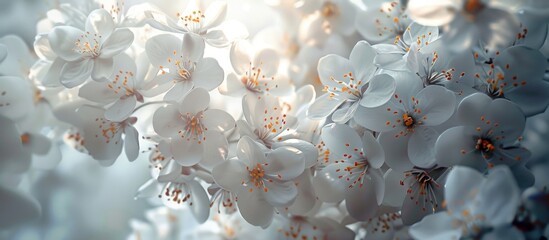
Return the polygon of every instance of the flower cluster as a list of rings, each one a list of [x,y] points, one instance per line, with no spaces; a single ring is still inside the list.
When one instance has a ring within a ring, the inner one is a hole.
[[[1,142],[0,182],[0,227],[14,226],[40,215],[40,205],[24,188],[35,170],[55,168],[65,148],[72,148],[92,157],[104,166],[112,166],[119,158],[134,161],[148,161],[151,177],[136,192],[136,202],[146,197],[155,208],[146,212],[147,222],[132,219],[130,239],[412,239],[537,239],[549,237],[547,163],[534,149],[536,126],[529,126],[549,107],[549,4],[543,1],[467,0],[362,0],[269,0],[246,3],[247,9],[262,9],[277,21],[259,29],[253,19],[267,16],[233,17],[230,11],[247,11],[226,0],[205,1],[191,0],[180,13],[148,3],[126,5],[120,2],[56,5],[40,23],[33,49],[29,51],[21,39],[12,35],[0,38],[0,99]]]

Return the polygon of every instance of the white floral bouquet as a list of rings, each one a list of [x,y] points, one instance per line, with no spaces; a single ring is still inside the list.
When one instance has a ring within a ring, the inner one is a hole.
[[[133,200],[112,194],[102,198],[147,203],[146,220],[129,219],[128,239],[535,239],[549,239],[548,144],[549,116],[544,113],[549,105],[549,1],[539,0],[268,0],[96,1],[51,2],[34,23],[36,34],[31,49],[20,36],[8,35],[0,38],[0,180],[0,237],[31,240],[29,230],[16,230],[55,208],[36,196],[44,172],[57,171],[65,161],[88,156],[107,168],[120,158],[134,162],[123,170],[132,173],[132,165],[143,162],[148,165],[147,181],[136,177],[139,186]],[[94,237],[65,234],[43,239],[90,239]],[[6,4],[26,6],[34,3],[20,2]],[[92,183],[102,178],[92,173]],[[124,186],[109,185],[122,191]],[[77,188],[86,192],[86,184]]]

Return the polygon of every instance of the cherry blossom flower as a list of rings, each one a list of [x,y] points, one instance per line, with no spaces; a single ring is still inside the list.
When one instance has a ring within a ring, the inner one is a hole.
[[[139,133],[133,126],[137,121],[137,117],[130,117],[121,121],[110,121],[105,118],[105,110],[101,108],[87,105],[85,105],[77,109],[77,113],[80,119],[76,121],[75,125],[82,130],[82,134],[84,139],[84,146],[93,158],[102,162],[107,165],[112,165],[121,153],[123,145],[128,160],[133,161],[138,157],[139,151]],[[122,137],[124,134],[124,140]]]
[[[180,166],[180,165],[173,162],[163,169],[158,177],[158,182],[164,186],[158,196],[166,206],[176,209],[182,208],[187,203],[197,222],[201,223],[205,222],[208,218],[210,211],[208,197],[206,192],[199,182],[195,180],[195,172],[192,168]]]
[[[401,222],[406,225],[411,225],[419,221],[424,217],[439,211],[443,209],[444,179],[446,168],[436,167],[428,169],[413,168],[403,172],[390,169],[384,175],[386,191],[384,202],[385,205],[397,207],[401,209]]]
[[[322,0],[320,1],[309,1],[308,8],[314,9],[314,12],[304,18],[299,25],[300,40],[301,42],[313,45],[320,45],[331,35],[339,34],[345,36],[351,36],[355,31],[354,24],[356,13],[356,8],[350,1],[340,0]]]
[[[487,59],[486,61],[475,76],[480,83],[475,87],[494,98],[505,98],[519,105],[526,116],[531,116],[543,112],[549,104],[549,100],[546,96],[549,89],[549,84],[543,80],[544,69],[548,66],[545,57],[537,50],[522,46],[514,46],[504,50],[492,59]],[[474,56],[479,56],[478,53]]]
[[[407,28],[412,22],[408,17],[408,13],[405,6],[397,1],[372,1],[368,2],[364,1],[367,6],[367,10],[358,12],[355,23],[358,32],[369,42],[373,44],[387,42],[393,42],[395,39],[403,37]]]
[[[168,16],[163,13],[156,11],[146,11],[145,13],[152,21],[149,22],[150,25],[160,30],[178,33],[193,33],[198,35],[202,38],[209,44],[215,47],[223,47],[228,45],[229,43],[225,34],[222,30],[214,29],[224,22],[227,12],[227,3],[224,1],[215,1],[210,4],[206,10],[201,1],[191,0],[183,13],[179,13],[175,16]]]
[[[110,14],[105,9],[97,9],[90,13],[86,21],[85,30],[81,30],[77,28],[69,26],[59,26],[52,29],[48,36],[48,41],[50,46],[53,51],[59,58],[60,63],[54,65],[55,69],[50,69],[50,71],[58,71],[61,83],[66,87],[70,88],[75,87],[81,84],[91,76],[93,80],[102,81],[113,73],[113,57],[124,51],[130,46],[133,41],[133,33],[127,29],[117,29]]]
[[[490,49],[494,50],[510,46],[519,30],[519,23],[517,19],[509,10],[506,6],[510,1],[500,0],[446,0],[435,3],[426,0],[410,0],[408,4],[408,11],[412,19],[421,24],[431,26],[437,26],[448,25],[447,31],[443,38],[444,41],[455,49],[462,49],[469,48],[479,40],[487,44]]]
[[[156,83],[160,88],[163,85],[172,86],[170,90],[165,95],[164,99],[168,101],[178,101],[193,88],[199,87],[210,91],[219,86],[223,80],[224,72],[215,59],[211,58],[203,58],[204,50],[204,44],[197,35],[191,33],[183,34],[183,41],[177,37],[165,34],[156,36],[148,40],[145,47],[148,56],[153,66],[159,68],[159,74],[155,79]]]
[[[493,100],[485,94],[480,93],[476,93],[464,99],[460,104],[456,113],[458,120],[458,126],[449,129],[442,133],[436,142],[435,149],[438,164],[443,166],[464,165],[483,171],[488,167],[492,167],[499,164],[514,165],[519,162],[528,159],[530,152],[516,143],[521,140],[521,135],[524,129],[525,123],[525,118],[522,112],[515,104],[504,99],[497,99]]]
[[[170,141],[169,152],[178,163],[183,166],[191,166],[201,162],[205,158],[207,161],[202,164],[215,163],[215,159],[220,160],[225,159],[228,150],[227,141],[223,133],[229,131],[235,127],[234,119],[227,113],[221,110],[215,109],[209,109],[210,96],[207,91],[201,88],[196,88],[188,93],[183,99],[181,103],[168,105],[158,109],[153,116],[153,126],[156,133],[163,137],[172,139]]]
[[[448,176],[444,193],[446,205],[448,210],[427,216],[421,221],[413,225],[410,229],[410,233],[414,238],[423,239],[452,239],[464,237],[480,237],[488,235],[490,231],[497,231],[498,227],[506,228],[513,220],[515,213],[520,202],[520,192],[514,179],[508,168],[504,166],[498,166],[490,171],[490,174],[486,177],[475,170],[465,167],[454,167],[450,172]]]
[[[279,66],[279,57],[277,51],[270,49],[262,49],[255,52],[250,43],[246,41],[238,41],[231,46],[230,53],[231,64],[235,72],[231,73],[227,76],[226,85],[222,85],[219,89],[222,94],[237,97],[241,97],[247,94],[251,94],[255,95],[259,98],[263,95],[271,94],[277,96],[288,95],[294,88],[289,79],[281,75],[277,75],[277,71]]]
[[[393,43],[382,43],[374,45],[373,47],[377,52],[374,62],[383,69],[398,71],[406,71],[406,57],[411,50],[422,51],[423,48],[428,46],[439,39],[439,32],[437,27],[430,27],[421,25],[414,22],[408,26],[402,35],[397,35],[395,38]]]
[[[333,161],[317,173],[317,178],[326,178],[330,183],[332,188],[337,188],[343,191],[339,199],[345,199],[347,209],[352,217],[358,220],[366,220],[376,215],[377,207],[381,204],[385,190],[382,171],[379,168],[383,165],[384,159],[384,152],[379,144],[371,134],[366,133],[361,137],[350,127],[346,125],[331,124],[325,126],[322,131],[322,139],[333,156]],[[317,189],[317,191],[332,191],[332,189]],[[338,190],[333,193],[337,194]]]
[[[222,162],[213,169],[212,174],[217,184],[223,188],[229,190],[237,195],[237,205],[240,212],[244,218],[251,224],[257,226],[266,227],[270,225],[272,221],[275,207],[283,207],[291,204],[297,196],[297,189],[292,180],[299,176],[304,170],[304,161],[302,152],[295,148],[287,146],[270,151],[250,138],[245,136],[239,141],[237,154],[239,159],[233,159]]]
[[[397,82],[397,89],[388,103],[376,108],[361,108],[354,117],[357,123],[369,129],[380,133],[378,139],[384,150],[387,164],[395,170],[406,171],[414,165],[423,168],[429,168],[435,164],[434,151],[429,146],[434,144],[438,135],[437,131],[433,128],[447,121],[454,114],[456,99],[454,93],[441,86],[432,85],[423,88],[420,78],[409,73],[398,73]]]
[[[359,106],[370,107],[377,107],[388,102],[396,87],[394,79],[390,75],[384,74],[375,75],[377,68],[372,62],[377,53],[367,42],[361,41],[356,44],[351,53],[349,59],[344,58],[336,55],[328,55],[319,60],[318,70],[321,82],[324,84],[324,89],[327,93],[319,97],[309,108],[308,117],[315,119],[319,118],[323,118],[333,113],[332,120],[338,123],[344,123],[351,119],[354,115]]]

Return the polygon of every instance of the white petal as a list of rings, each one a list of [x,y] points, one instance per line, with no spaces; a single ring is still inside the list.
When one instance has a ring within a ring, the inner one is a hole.
[[[246,41],[239,41],[232,44],[230,51],[230,57],[231,63],[235,72],[239,75],[243,75],[247,71],[248,71],[252,62],[251,57],[251,53],[252,47],[250,43]]]
[[[382,74],[374,76],[370,81],[369,85],[365,92],[364,91],[363,96],[360,102],[361,105],[369,108],[378,107],[384,104],[390,100],[394,93],[396,88],[396,83],[393,77],[386,74]]]
[[[329,124],[322,128],[321,139],[324,141],[325,145],[336,159],[340,159],[345,158],[349,155],[353,155],[354,157],[358,157],[358,153],[356,155],[354,149],[362,150],[362,142],[357,132],[348,125],[342,124]]]
[[[119,96],[115,93],[113,89],[108,88],[107,83],[103,82],[89,81],[81,86],[78,92],[78,96],[85,99],[96,103],[105,104],[111,103],[119,99]]]
[[[132,113],[137,103],[136,97],[132,96],[128,96],[130,97],[123,97],[116,101],[113,105],[108,108],[107,109],[105,113],[105,118],[112,121],[117,121],[119,122],[124,120],[128,118]]]
[[[434,145],[438,137],[438,133],[431,128],[427,127],[415,127],[414,132],[409,139],[407,151],[411,162],[416,166],[423,168],[429,168],[433,166],[436,162]]]
[[[344,101],[343,99],[339,99],[331,98],[329,93],[327,93],[317,98],[313,104],[311,104],[307,111],[307,117],[311,118],[312,119],[322,119],[328,116],[333,112],[334,112],[336,108],[340,106]]]
[[[182,100],[191,90],[194,86],[193,82],[189,81],[184,81],[182,82],[176,82],[170,90],[168,90],[164,96],[164,101],[173,101],[178,102]]]
[[[178,137],[178,133],[183,127],[183,123],[178,110],[177,106],[173,105],[167,105],[167,106],[160,108],[154,113],[153,118],[153,127],[156,133],[164,137]]]
[[[204,117],[202,121],[203,125],[209,129],[207,130],[217,131],[225,133],[231,130],[235,127],[235,122],[232,116],[226,112],[222,110],[214,109],[209,109],[204,112]]]
[[[182,166],[192,166],[200,162],[202,158],[204,150],[204,144],[198,142],[194,140],[178,139],[173,139],[170,145],[170,150],[173,155],[174,160]]]
[[[5,229],[11,228],[30,221],[37,218],[41,216],[41,209],[40,205],[34,198],[15,189],[11,189],[4,186],[0,186],[0,201],[3,204],[0,204],[0,228]]]
[[[473,200],[479,192],[480,188],[484,181],[484,178],[482,174],[475,170],[467,167],[454,166],[448,175],[445,186],[445,192],[444,197],[448,210],[453,211],[457,213],[461,211],[465,206],[465,205]]]
[[[364,41],[359,41],[353,48],[350,54],[349,60],[350,60],[356,72],[354,72],[355,76],[355,79],[360,80],[364,80],[372,74],[377,68],[373,65],[373,61],[377,54],[375,50],[368,42]]]
[[[441,86],[431,85],[420,91],[417,95],[417,108],[420,109],[424,116],[421,120],[425,126],[435,126],[439,125],[443,123],[447,120],[453,115],[456,103],[456,98],[454,93]]]
[[[242,161],[236,160],[226,160],[214,167],[212,171],[212,175],[216,183],[225,189],[236,193],[243,190],[245,191],[243,186],[241,182],[246,179],[249,173],[246,169],[246,165]]]
[[[72,62],[67,62],[63,67],[61,71],[60,80],[63,85],[68,88],[72,88],[78,86],[83,83],[91,76],[94,65],[92,60],[87,59],[83,59],[78,61]]]
[[[227,13],[227,3],[224,1],[216,1],[211,3],[208,7],[205,12],[205,17],[204,22],[202,26],[203,29],[207,29],[216,27],[224,21],[226,17]]]
[[[181,54],[181,50],[182,44],[180,39],[175,36],[168,34],[161,34],[163,35],[158,35],[151,38],[146,42],[145,47],[146,52],[151,64],[157,67],[163,66],[164,67],[168,65],[168,59],[177,57],[179,55],[174,55],[174,52]]]
[[[233,73],[230,73],[227,77],[227,79],[225,85],[221,85],[218,89],[220,93],[226,95],[236,97],[241,97],[245,95],[247,91],[246,87],[243,84],[239,79],[238,76]]]
[[[191,195],[190,204],[190,208],[194,216],[198,223],[204,223],[208,219],[210,211],[209,201],[208,196],[206,192],[202,186],[197,181],[193,181],[189,183]]]
[[[26,152],[23,147],[20,134],[17,130],[14,122],[0,115],[0,123],[2,127],[0,129],[0,154],[3,156],[0,160],[0,173],[21,173],[27,170],[30,166],[31,160],[31,156],[30,152]]]
[[[251,193],[246,192],[238,195],[238,199],[237,204],[239,210],[243,218],[249,223],[256,226],[266,227],[270,225],[273,219],[274,212],[274,208],[263,198],[262,194],[258,191],[254,191]]]
[[[426,0],[413,0],[409,2],[407,7],[409,11],[410,17],[415,21],[423,25],[430,26],[441,26],[446,24],[450,22],[456,15],[459,11],[460,7],[456,6],[456,2],[460,1],[444,0],[434,2]]]
[[[180,113],[183,114],[189,113],[193,114],[197,114],[197,113],[205,110],[209,106],[210,98],[208,91],[205,90],[201,88],[196,88],[192,90],[185,96],[185,97],[180,105],[179,110]]]
[[[86,20],[86,31],[88,31],[92,34],[96,33],[97,35],[101,36],[101,38],[105,39],[109,37],[115,28],[115,24],[111,15],[107,10],[101,8],[93,11],[89,14]]]
[[[349,213],[352,217],[358,220],[367,220],[372,217],[377,213],[378,206],[376,198],[376,194],[374,184],[371,179],[365,178],[364,180],[364,184],[360,187],[357,185],[353,187],[346,190],[345,194],[346,206]]]
[[[124,129],[125,136],[124,141],[124,147],[125,153],[129,161],[133,161],[136,160],[139,154],[139,135],[137,130],[132,126],[129,126]]]
[[[114,68],[113,59],[111,58],[97,58],[93,60],[93,69],[91,73],[91,76],[93,80],[98,81],[103,81],[105,80],[113,74]]]
[[[272,182],[266,181],[265,184],[266,192],[264,189],[263,194],[267,202],[275,207],[280,207],[287,206],[292,203],[296,199],[298,191],[294,183],[290,181],[288,182],[280,182],[275,180]]]
[[[79,53],[74,50],[76,46],[76,42],[84,33],[80,30],[76,28],[68,26],[60,26],[52,29],[48,35],[48,39],[51,47],[54,52],[61,58],[67,61],[74,61],[79,59],[83,56]]]
[[[254,166],[258,163],[266,163],[266,158],[265,154],[255,141],[248,137],[244,135],[239,141],[237,145],[237,150],[238,148],[237,155],[238,159],[244,162],[248,166]]]
[[[192,62],[198,62],[203,58],[205,45],[203,39],[199,36],[193,33],[186,33],[183,37],[182,45],[181,49],[183,58],[185,61],[189,60]]]
[[[426,216],[423,220],[417,223],[410,227],[410,235],[417,239],[433,240],[444,239],[459,239],[461,236],[462,230],[460,225],[456,226],[456,222],[454,220],[448,212],[441,212]],[[457,224],[460,224],[458,221]]]
[[[385,155],[383,149],[379,143],[376,140],[373,135],[368,132],[365,132],[362,138],[362,144],[363,148],[364,156],[367,159],[369,164],[374,168],[381,168],[381,167],[385,161]]]
[[[1,105],[0,110],[0,115],[15,120],[20,119],[26,116],[32,110],[34,106],[34,102],[33,98],[34,94],[31,87],[25,79],[18,77],[4,76],[0,76],[0,101]]]
[[[304,170],[304,161],[302,152],[295,148],[291,147],[280,147],[267,154],[267,161],[268,165],[264,167],[265,173],[278,179],[285,181],[293,179],[299,176]]]
[[[272,76],[275,75],[278,69],[279,63],[279,57],[276,51],[272,49],[264,49],[262,50],[256,54],[253,62],[253,66],[261,69],[261,74],[266,76],[267,78]]]
[[[502,226],[511,223],[514,218],[520,203],[520,197],[521,193],[513,176],[513,175],[507,166],[502,165],[492,168],[484,184],[480,187],[477,199],[478,205],[474,206],[475,210],[472,210],[477,214],[482,214],[486,217],[486,221],[490,223],[493,227]]]
[[[111,58],[123,52],[130,47],[133,42],[134,38],[134,34],[128,29],[116,29],[105,41],[102,45],[101,51],[100,58]]]
[[[214,131],[208,131],[205,135],[206,140],[203,142],[205,150],[202,161],[198,164],[206,169],[210,171],[215,166],[226,159],[229,151],[228,147],[228,143],[226,137],[222,133]]]
[[[213,58],[205,58],[198,62],[194,71],[192,75],[192,80],[195,86],[203,88],[209,91],[213,90],[217,87],[223,82],[224,76],[224,72],[217,61]]]
[[[413,166],[408,156],[408,146],[409,136],[403,136],[395,137],[399,132],[383,132],[379,134],[378,139],[379,142],[383,148],[385,153],[385,161],[389,167],[397,171],[402,172],[406,171],[412,168]]]
[[[349,83],[349,78],[345,77],[349,72],[353,73],[355,72],[352,64],[349,60],[342,57],[338,55],[332,54],[323,57],[319,60],[317,70],[322,84],[331,88],[336,87],[340,88],[341,86],[337,81],[341,81],[345,83]]]

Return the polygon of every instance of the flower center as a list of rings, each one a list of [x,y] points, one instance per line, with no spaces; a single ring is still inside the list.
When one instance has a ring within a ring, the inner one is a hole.
[[[75,49],[78,53],[88,55],[92,58],[98,57],[100,55],[100,51],[101,47],[100,40],[102,36],[97,34],[93,34],[89,32],[84,33],[86,34],[81,35],[79,39],[75,42]]]
[[[411,128],[414,126],[415,122],[413,118],[413,117],[406,113],[404,113],[402,117],[403,121],[403,123],[406,127]]]
[[[445,170],[444,168],[436,168],[427,170],[416,168],[404,172],[405,179],[409,179],[408,187],[406,191],[410,198],[415,200],[417,205],[422,208],[423,211],[429,210],[430,211],[435,212],[439,205],[437,197],[436,192],[440,190],[440,186],[435,179],[441,175]],[[404,186],[404,182],[402,179],[399,184]]]
[[[30,141],[30,135],[27,133],[25,133],[20,136],[22,144],[28,144]]]
[[[200,34],[201,27],[201,23],[205,16],[201,10],[196,10],[189,13],[191,14],[186,15],[182,15],[179,13],[177,13],[177,17],[183,22],[184,27],[186,27],[189,31]]]
[[[204,113],[200,112],[195,115],[191,115],[190,113],[186,113],[188,114],[182,116],[182,118],[185,124],[185,128],[184,129],[179,131],[178,134],[179,132],[180,137],[185,139],[188,141],[192,139],[197,140],[200,145],[204,139],[205,141],[206,139],[204,135],[204,134],[207,129],[203,124],[201,120],[203,118],[203,114]]]
[[[246,167],[246,168],[249,173],[249,182],[253,183],[254,186],[258,188],[263,188],[264,192],[268,192],[268,188],[264,186],[264,182],[265,172],[262,166],[262,164],[257,163],[257,164],[254,168]],[[253,192],[253,188],[249,188],[249,192]],[[266,165],[267,164],[263,164],[264,165]]]
[[[321,9],[321,14],[326,18],[327,18],[338,15],[339,14],[339,10],[336,4],[333,3],[329,1],[324,3]]]
[[[338,80],[334,77],[330,77],[330,80],[335,82],[340,86],[331,88],[327,85],[325,85],[323,91],[330,93],[330,98],[333,98],[342,94],[348,94],[347,100],[354,100],[362,98],[362,92],[361,92],[363,84],[362,80],[356,80],[352,72],[349,72],[345,74],[344,73],[343,78],[349,79],[347,82]]]
[[[489,153],[493,152],[495,150],[495,146],[493,144],[491,140],[487,139],[479,138],[477,141],[475,148],[480,151],[482,152]]]
[[[482,10],[485,6],[482,2],[482,0],[467,0],[464,7],[465,11],[470,14],[476,14]]]

